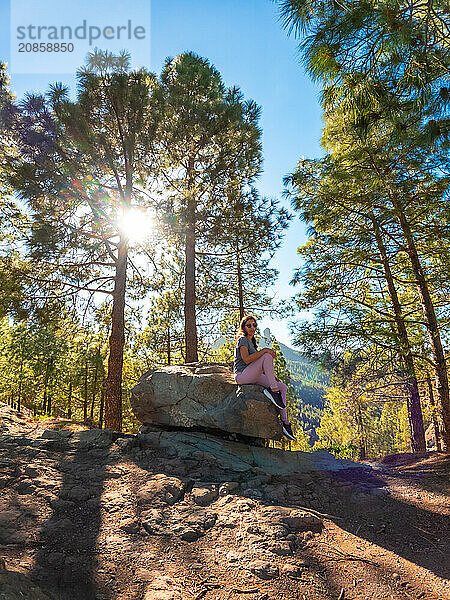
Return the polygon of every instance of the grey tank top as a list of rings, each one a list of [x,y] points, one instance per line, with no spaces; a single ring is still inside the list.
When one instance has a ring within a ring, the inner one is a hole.
[[[251,340],[244,336],[240,336],[237,341],[234,352],[234,373],[242,372],[248,365],[242,360],[240,349],[242,346],[246,346],[248,349],[249,355],[257,352]]]

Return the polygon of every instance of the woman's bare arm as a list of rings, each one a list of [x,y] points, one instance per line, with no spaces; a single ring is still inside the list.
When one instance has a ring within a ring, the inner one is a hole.
[[[264,348],[250,355],[247,346],[241,346],[240,351],[242,360],[247,364],[253,362],[262,356],[267,353],[271,354],[274,359],[276,355],[275,351],[269,348]]]

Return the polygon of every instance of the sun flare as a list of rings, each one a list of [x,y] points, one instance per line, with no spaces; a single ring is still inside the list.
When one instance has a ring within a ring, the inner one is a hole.
[[[144,210],[133,208],[124,210],[118,219],[119,228],[122,234],[125,235],[130,242],[141,243],[150,238],[154,225],[152,217]]]

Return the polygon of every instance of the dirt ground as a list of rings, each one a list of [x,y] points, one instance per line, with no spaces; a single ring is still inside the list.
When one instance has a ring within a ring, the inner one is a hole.
[[[449,525],[449,456],[433,453],[419,459],[404,454],[366,468],[330,473],[295,474],[291,478],[224,472],[198,458],[184,461],[141,447],[131,438],[118,439],[108,446],[100,435],[98,443],[66,443],[76,426],[60,420],[35,421],[1,404],[0,457],[0,543],[7,570],[0,570],[0,598],[7,600],[37,600],[42,597],[63,600],[273,600],[277,598],[309,600],[441,600],[450,599]]]

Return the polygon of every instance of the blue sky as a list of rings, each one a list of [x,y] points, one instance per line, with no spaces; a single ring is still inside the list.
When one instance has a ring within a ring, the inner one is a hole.
[[[119,18],[125,21],[131,16],[136,22],[141,15],[143,25],[150,30],[150,64],[143,65],[159,74],[166,58],[190,50],[208,58],[220,72],[226,85],[238,85],[247,98],[253,98],[262,108],[261,126],[263,131],[264,171],[258,182],[258,188],[263,195],[281,198],[283,176],[295,169],[296,162],[303,156],[314,157],[322,153],[319,143],[322,125],[317,89],[304,72],[299,60],[295,40],[287,36],[280,23],[276,4],[270,0],[222,0],[216,3],[209,0],[152,0],[150,20],[145,10],[149,3],[144,0],[135,0],[128,4],[132,9],[127,13],[127,4],[120,0],[72,0],[71,7],[76,7],[81,19],[88,5],[87,20],[95,24],[108,24],[103,19],[110,18],[112,26]],[[304,226],[296,216],[273,264],[281,272],[276,288],[279,297],[288,298],[295,290],[288,284],[298,263],[296,248],[306,239]],[[59,74],[11,74],[12,89],[20,98],[25,91],[45,91],[50,82],[62,81],[74,89],[75,79],[73,73]],[[16,43],[10,32],[10,1],[0,0],[0,59],[10,62],[10,41]],[[287,323],[279,321],[271,322],[264,320],[261,324],[263,328],[268,326],[280,341],[290,344]],[[40,17],[51,23],[60,23],[54,16],[54,0],[40,0]],[[146,56],[131,42],[129,46],[122,45],[131,51],[132,58]],[[28,0],[10,0],[19,3],[15,8],[21,9],[20,4]],[[44,60],[41,69],[47,68]],[[28,22],[24,13],[24,24]]]

